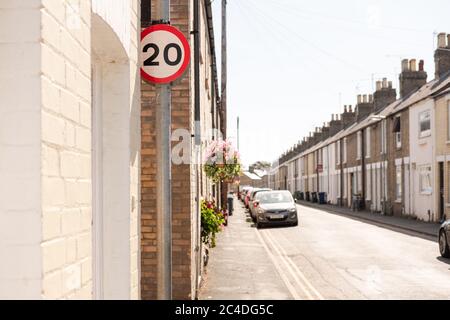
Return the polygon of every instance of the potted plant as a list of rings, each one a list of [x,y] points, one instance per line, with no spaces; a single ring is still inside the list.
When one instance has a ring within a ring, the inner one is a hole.
[[[216,246],[216,234],[222,230],[222,227],[225,222],[225,219],[223,214],[216,206],[214,202],[210,201],[202,200],[201,205],[201,232],[202,242],[208,246],[212,248]]]

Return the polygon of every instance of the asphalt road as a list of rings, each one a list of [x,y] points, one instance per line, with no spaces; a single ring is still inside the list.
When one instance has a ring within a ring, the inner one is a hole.
[[[298,227],[267,228],[258,230],[247,221],[243,209],[239,208],[231,218],[229,230],[219,237],[219,245],[211,257],[204,286],[201,291],[200,299],[389,299],[450,299],[450,261],[439,257],[437,242],[417,236],[387,229],[364,222],[298,205],[300,219]]]

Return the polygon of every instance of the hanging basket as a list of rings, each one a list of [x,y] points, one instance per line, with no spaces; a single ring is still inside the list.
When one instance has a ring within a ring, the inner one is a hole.
[[[241,166],[238,152],[231,146],[231,143],[224,141],[213,141],[207,149],[206,152],[204,169],[206,176],[210,178],[215,182],[234,183],[235,179],[239,177],[241,173]]]

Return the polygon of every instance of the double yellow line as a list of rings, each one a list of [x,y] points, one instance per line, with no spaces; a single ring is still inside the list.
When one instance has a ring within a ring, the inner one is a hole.
[[[310,300],[324,300],[323,296],[319,293],[287,254],[283,247],[278,244],[268,229],[262,232],[255,230],[260,241],[281,277],[283,281],[293,297],[297,300],[302,300],[302,291],[304,296]],[[301,292],[297,291],[295,284],[301,289]],[[288,279],[290,278],[294,279],[294,284]],[[269,247],[274,251],[276,255],[273,254]]]

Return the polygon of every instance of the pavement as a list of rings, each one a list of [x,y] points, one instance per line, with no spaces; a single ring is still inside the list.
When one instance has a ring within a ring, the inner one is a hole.
[[[228,300],[232,299],[245,300],[254,299],[258,300],[273,299],[287,300],[292,299],[273,263],[268,259],[266,251],[258,236],[256,229],[248,219],[249,219],[241,202],[235,199],[234,204],[234,214],[228,218],[228,225],[222,232],[217,235],[217,244],[215,248],[209,249],[210,255],[209,261],[203,276],[202,285],[199,295],[199,300],[214,299]]]
[[[333,299],[345,300],[350,299],[450,299],[450,259],[444,259],[439,256],[438,244],[430,236],[409,230],[416,227],[405,225],[394,227],[340,213],[331,215],[323,205],[317,208],[298,204],[299,227],[287,227],[256,229],[250,221],[240,202],[235,200],[235,213],[230,217],[229,226],[218,236],[217,247],[210,250],[211,254],[199,294],[199,299],[287,299],[310,300]],[[427,233],[432,231],[418,230]]]
[[[390,216],[383,215],[379,213],[375,213],[368,211],[354,211],[349,208],[336,206],[335,205],[314,203],[306,201],[298,201],[298,204],[315,208],[331,213],[343,215],[349,217],[358,219],[373,223],[380,226],[395,230],[402,230],[408,232],[413,233],[427,237],[437,241],[440,223],[430,223],[404,217]]]

